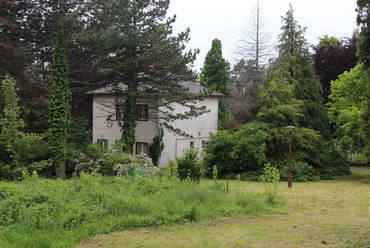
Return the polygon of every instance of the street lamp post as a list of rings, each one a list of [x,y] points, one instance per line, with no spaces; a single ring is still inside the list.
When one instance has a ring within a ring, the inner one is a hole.
[[[288,188],[291,188],[292,186],[292,179],[291,168],[292,152],[292,129],[296,128],[293,126],[287,126],[286,128],[290,129],[289,130],[289,166],[288,183]]]

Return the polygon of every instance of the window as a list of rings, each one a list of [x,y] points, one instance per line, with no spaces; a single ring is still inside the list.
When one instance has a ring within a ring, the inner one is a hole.
[[[148,143],[138,142],[136,144],[136,155],[144,154],[148,154]]]
[[[143,121],[147,121],[148,119],[148,104],[137,104],[136,107],[136,120]]]
[[[116,120],[123,120],[124,112],[124,104],[122,103],[118,104],[116,106]]]
[[[194,148],[194,141],[190,141],[190,147],[191,149]]]
[[[202,147],[203,149],[206,145],[206,141],[202,141]]]
[[[107,139],[97,139],[97,144],[101,145],[103,148],[108,148],[108,143]]]

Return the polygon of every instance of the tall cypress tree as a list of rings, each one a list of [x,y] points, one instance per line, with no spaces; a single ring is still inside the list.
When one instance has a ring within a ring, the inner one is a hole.
[[[229,76],[227,72],[228,63],[222,56],[222,45],[220,39],[214,39],[210,50],[207,54],[205,58],[204,65],[200,77],[199,83],[204,86],[212,90],[223,94],[227,97],[231,96],[230,95],[231,89],[229,85]],[[226,103],[220,100],[219,105],[219,120],[227,120],[228,118],[229,112],[226,107]]]
[[[282,28],[282,32],[279,37],[279,41],[278,50],[279,54],[269,70],[275,71],[279,71],[289,84],[294,86],[294,97],[303,101],[303,106],[302,115],[299,120],[298,124],[302,127],[313,129],[320,132],[321,134],[326,135],[328,126],[327,111],[325,106],[324,106],[322,94],[322,87],[320,83],[319,77],[315,75],[314,67],[312,65],[311,60],[306,39],[304,38],[305,28],[301,28],[293,16],[293,9],[290,4],[290,8],[285,17],[282,17],[283,24]]]
[[[52,87],[52,91],[50,95],[49,110],[50,114],[49,123],[50,124],[49,131],[51,136],[50,139],[53,151],[53,160],[56,167],[58,177],[65,180],[65,170],[66,150],[67,130],[69,125],[71,92],[68,86],[69,83],[68,78],[68,72],[66,54],[66,45],[64,35],[62,32],[56,32],[56,42],[55,46],[53,67],[52,69],[50,83]]]
[[[227,73],[227,64],[226,60],[222,56],[222,45],[220,39],[214,39],[210,50],[207,54],[205,58],[204,65],[200,77],[199,83],[204,86],[208,88],[223,94],[228,97],[230,94],[229,77]]]

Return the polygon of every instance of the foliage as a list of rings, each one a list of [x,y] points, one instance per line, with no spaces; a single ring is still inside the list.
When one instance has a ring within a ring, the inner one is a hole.
[[[200,160],[198,156],[199,152],[197,149],[187,149],[182,157],[178,157],[177,156],[176,161],[178,168],[178,173],[180,177],[181,180],[192,180],[198,183],[200,181],[202,165]]]
[[[217,184],[218,174],[217,166],[215,165],[214,164],[212,171],[212,177],[216,184]]]
[[[363,69],[363,65],[359,64],[349,72],[345,72],[339,76],[339,79],[331,82],[331,95],[329,95],[330,102],[327,104],[329,108],[329,118],[332,123],[334,123],[336,129],[335,136],[337,137],[342,148],[353,153],[362,153],[364,148],[365,143],[359,131],[359,121],[366,105],[366,93],[369,82],[367,73]]]
[[[245,172],[260,170],[265,160],[265,141],[267,136],[260,123],[250,123],[245,125],[239,130],[235,132],[227,131],[220,131],[216,134],[211,134],[211,138],[207,143],[207,145],[204,150],[204,160],[203,160],[207,176],[212,176],[212,172],[213,166],[217,166],[218,174],[219,178],[225,178],[226,175],[232,174],[239,174]]]
[[[169,5],[169,0],[139,0],[135,1],[117,0],[99,0],[88,2],[79,11],[84,17],[86,30],[75,35],[75,40],[89,51],[98,70],[102,85],[111,85],[117,94],[123,93],[133,98],[126,102],[131,109],[126,111],[134,111],[137,99],[141,98],[154,100],[149,108],[154,111],[160,111],[159,115],[149,115],[148,118],[157,122],[159,117],[163,120],[161,124],[177,134],[186,135],[184,132],[171,126],[171,122],[178,119],[185,119],[205,113],[203,109],[195,108],[191,111],[185,111],[174,115],[171,103],[177,103],[183,106],[188,110],[193,106],[192,100],[203,98],[203,94],[190,95],[185,93],[188,89],[178,83],[182,81],[194,80],[194,74],[190,68],[199,50],[192,50],[186,51],[186,45],[190,39],[189,35],[190,29],[173,36],[173,25],[177,18],[166,16]],[[123,136],[127,136],[126,144],[131,148],[131,142],[134,138],[133,131],[135,121],[134,114],[125,116],[131,120],[126,120],[123,129]],[[111,114],[106,112],[107,117]]]
[[[358,49],[357,54],[359,58],[359,61],[363,63],[366,70],[370,67],[370,16],[370,5],[368,1],[366,0],[357,0],[357,6],[356,10],[358,14],[357,17],[357,23],[361,28],[360,36],[360,40],[358,44]]]
[[[16,179],[22,179],[24,175],[30,173],[30,168],[27,169],[28,165],[32,163],[41,161],[50,157],[48,146],[43,144],[45,144],[44,137],[33,133],[29,134],[24,133],[20,130],[24,127],[24,123],[20,116],[20,110],[18,103],[19,98],[16,93],[15,84],[14,80],[6,75],[6,79],[2,81],[2,86],[5,102],[4,113],[4,117],[0,119],[0,125],[1,129],[0,138],[0,168],[1,174],[0,178],[9,180]]]
[[[240,180],[245,181],[259,182],[260,180],[260,172],[254,171],[250,171],[252,172],[245,172],[241,174],[240,175]]]
[[[292,176],[293,182],[302,182],[313,181],[318,177],[315,177],[316,174],[314,168],[306,163],[300,162],[292,164]]]
[[[2,82],[3,97],[5,101],[5,105],[3,111],[3,118],[0,119],[0,126],[1,130],[0,135],[0,163],[1,178],[12,179],[12,171],[16,169],[20,166],[19,163],[20,154],[19,154],[14,146],[15,141],[17,140],[22,133],[20,129],[22,128],[24,124],[22,119],[19,117],[20,113],[18,104],[19,98],[16,93],[15,82],[13,78],[7,76]]]
[[[368,81],[367,85],[367,89],[364,106],[364,109],[360,117],[359,121],[360,133],[364,141],[364,149],[363,153],[364,157],[364,160],[369,162],[370,160],[370,82],[369,84],[370,78],[370,70],[368,69],[366,73],[367,73],[367,81]]]
[[[203,221],[207,219],[233,215],[239,215],[243,213],[256,214],[269,210],[261,196],[248,192],[241,194],[227,194],[213,188],[203,187],[193,183],[178,183],[142,177],[138,177],[137,181],[133,181],[128,177],[97,177],[82,173],[79,178],[65,181],[39,179],[36,174],[21,183],[0,182],[0,247],[69,247],[77,245],[83,239],[101,234],[127,229],[164,225],[180,224],[191,221]]]
[[[53,150],[53,159],[57,172],[57,177],[64,179],[65,177],[66,146],[67,138],[67,132],[70,122],[70,110],[71,92],[68,86],[68,72],[66,54],[66,47],[64,34],[60,32],[57,32],[54,56],[54,60],[50,83],[52,86],[52,91],[50,95],[49,111],[50,115],[49,122],[50,126],[49,130],[51,137],[50,143]]]
[[[85,172],[91,174],[97,173],[101,175],[118,176],[124,175],[128,175],[131,169],[141,167],[143,171],[143,176],[154,177],[159,170],[157,167],[153,166],[151,159],[145,155],[133,155],[122,152],[118,150],[108,150],[103,148],[99,145],[95,144],[91,144],[86,148],[85,152],[81,152],[77,157],[74,162],[75,168],[75,173]]]
[[[265,186],[265,195],[267,195],[268,199],[268,203],[273,204],[275,200],[277,193],[277,187],[279,180],[280,182],[280,177],[279,172],[277,168],[270,165],[272,164],[268,163],[264,165],[264,172],[260,177],[261,182],[263,182]]]
[[[77,117],[71,118],[71,124],[69,130],[68,129],[69,138],[68,140],[74,144],[77,148],[83,148],[87,146],[91,143],[91,139],[92,134],[91,131],[86,128],[87,126],[87,122],[83,117],[79,116]]]
[[[252,121],[251,106],[257,102],[258,92],[258,85],[255,80],[255,60],[247,60],[241,59],[234,66],[230,76],[231,94],[230,99],[227,100],[229,110],[234,117],[234,122],[243,124]],[[265,72],[265,68],[260,68],[258,74],[262,76]]]
[[[293,16],[293,10],[291,5],[290,8],[285,17],[282,18],[283,23],[282,32],[279,37],[278,51],[279,53],[278,57],[272,63],[268,71],[268,77],[267,81],[273,79],[277,79],[293,86],[293,98],[302,101],[303,107],[300,111],[301,114],[297,120],[300,126],[318,131],[326,137],[328,126],[326,109],[323,103],[322,90],[318,76],[315,75],[315,71],[311,61],[310,55],[307,42],[304,37],[305,28],[302,29]]]
[[[180,178],[178,170],[178,166],[176,162],[172,160],[169,160],[166,164],[165,171],[167,178],[169,178],[170,181],[178,181]]]
[[[343,38],[340,40],[334,37],[330,37],[326,35],[322,38],[320,38],[319,44],[313,47],[314,52],[312,55],[312,59],[316,74],[320,77],[320,82],[322,86],[323,91],[323,95],[326,103],[329,101],[327,96],[331,94],[330,86],[330,82],[337,79],[339,75],[351,69],[356,66],[357,60],[356,54],[358,38],[355,34],[352,38]]]
[[[153,139],[153,141],[149,144],[148,151],[148,156],[152,158],[153,164],[154,166],[158,166],[159,160],[161,156],[161,154],[164,148],[163,138],[164,136],[164,132],[162,127],[158,127],[157,129],[158,133],[157,134]]]
[[[222,57],[222,45],[220,39],[214,39],[210,50],[207,54],[204,63],[204,65],[201,71],[199,83],[209,89],[217,92],[221,93],[229,98],[231,90],[229,84],[229,77],[227,69],[229,66],[228,62]],[[226,121],[231,120],[230,113],[227,109],[225,104],[223,100],[220,100],[219,104],[219,108],[218,117],[219,121]],[[219,127],[223,127],[220,124]]]
[[[212,90],[223,94],[228,97],[230,95],[229,78],[227,71],[227,63],[222,56],[222,45],[220,39],[214,39],[210,50],[207,54],[205,59],[203,68],[201,72],[200,77],[199,83],[204,86]]]
[[[135,134],[136,130],[135,129],[136,125],[135,116],[135,102],[133,96],[127,94],[127,98],[125,102],[124,114],[123,119],[122,130],[122,134],[121,141],[128,146],[126,146],[127,150],[122,151],[131,154],[133,153],[133,151],[135,143]]]

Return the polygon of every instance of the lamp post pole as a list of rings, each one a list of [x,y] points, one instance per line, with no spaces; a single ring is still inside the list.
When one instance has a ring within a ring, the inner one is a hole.
[[[288,188],[291,188],[292,186],[292,181],[291,166],[292,150],[292,130],[289,130],[289,166],[288,183]]]
[[[292,152],[292,129],[296,128],[293,126],[287,126],[286,128],[290,129],[289,130],[289,166],[288,183],[288,188],[291,188],[292,186],[292,177],[291,168]]]

